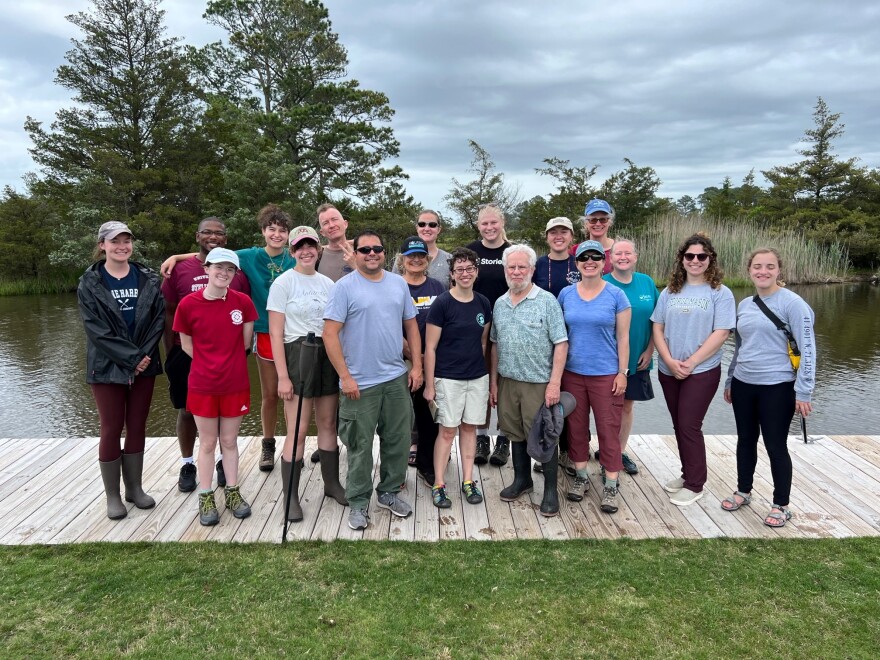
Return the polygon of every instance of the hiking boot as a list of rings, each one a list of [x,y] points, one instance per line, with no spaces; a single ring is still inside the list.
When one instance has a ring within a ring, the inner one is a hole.
[[[251,514],[251,508],[248,502],[241,496],[239,486],[231,486],[224,489],[226,508],[232,512],[235,518],[239,519],[248,518]]]
[[[635,475],[639,473],[639,469],[635,462],[625,453],[622,453],[622,459],[623,467],[625,472],[630,475]]]
[[[611,486],[605,486],[603,489],[603,496],[600,505],[601,510],[606,513],[614,513],[618,511],[617,499],[618,491],[617,487]]]
[[[378,494],[377,503],[379,507],[387,509],[396,516],[406,518],[413,512],[411,506],[403,500],[399,498],[397,493],[389,492]]]
[[[474,461],[474,465],[485,465],[488,461],[491,449],[489,436],[485,435],[478,435],[476,441],[476,451]]]
[[[474,481],[467,481],[462,484],[462,491],[465,495],[466,501],[470,504],[479,504],[483,502],[483,496],[481,492]]]
[[[199,521],[201,525],[206,526],[216,525],[219,521],[220,517],[219,512],[216,505],[213,491],[199,494]]]
[[[667,492],[672,493],[676,493],[680,491],[684,488],[684,480],[682,477],[678,477],[669,481],[665,483],[663,487]]]
[[[574,477],[576,473],[576,470],[574,466],[574,462],[570,459],[567,451],[560,451],[559,456],[558,465],[562,468],[568,476]]]
[[[566,495],[568,500],[578,502],[583,500],[584,496],[589,491],[589,480],[576,474],[571,483]]]
[[[703,497],[703,491],[698,493],[683,487],[682,489],[670,496],[670,500],[674,505],[681,506],[687,506],[695,502]]]
[[[197,485],[196,477],[197,473],[197,469],[195,463],[187,463],[182,465],[179,475],[178,486],[178,490],[181,492],[191,492],[196,489]]]
[[[369,524],[369,516],[366,509],[351,509],[348,518],[348,525],[353,530],[365,530]]]
[[[500,492],[500,500],[508,502],[513,501],[522,495],[533,491],[533,482],[531,478],[530,467],[531,460],[527,452],[526,441],[514,442],[511,449],[514,471],[514,481]]]
[[[432,500],[435,507],[440,508],[449,508],[453,505],[447,495],[445,485],[441,485],[432,487]]]
[[[495,448],[489,460],[490,464],[500,467],[506,464],[510,455],[509,441],[506,437],[499,435],[496,439],[496,443]]]
[[[274,437],[270,438],[262,438],[262,450],[259,463],[259,471],[269,472],[272,471],[274,467],[275,457],[274,455],[276,446]]]
[[[420,469],[417,469],[417,475],[424,483],[424,484],[430,488],[433,488],[435,481],[435,474],[431,471],[424,471]]]
[[[303,467],[303,461],[298,461],[294,463],[284,460],[282,455],[281,462],[281,470],[283,506],[287,513],[287,520],[291,522],[298,522],[303,520],[303,513],[298,496],[301,471]],[[288,490],[291,483],[291,476],[293,476],[292,486],[292,490]]]
[[[144,451],[139,453],[127,454],[123,453],[121,466],[122,480],[125,486],[125,500],[129,502],[133,502],[138,509],[149,509],[154,507],[156,503],[153,497],[144,492],[142,486]]]
[[[225,487],[227,482],[223,465],[222,458],[216,462],[217,483],[218,487]]]
[[[100,470],[104,487],[107,503],[107,516],[112,520],[118,520],[126,517],[128,512],[127,508],[123,502],[120,493],[120,479],[122,459],[121,457],[114,461],[106,462],[99,461]]]

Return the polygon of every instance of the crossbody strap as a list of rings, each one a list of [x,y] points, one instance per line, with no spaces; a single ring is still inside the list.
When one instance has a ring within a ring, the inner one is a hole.
[[[800,356],[800,352],[796,340],[793,335],[783,322],[777,317],[761,299],[757,294],[753,297],[753,301],[769,319],[773,322],[775,326],[785,334],[793,355]]]

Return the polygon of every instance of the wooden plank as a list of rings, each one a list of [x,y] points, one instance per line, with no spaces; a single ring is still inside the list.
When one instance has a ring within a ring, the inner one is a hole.
[[[31,456],[36,456],[54,443],[62,441],[58,439],[27,439],[17,440],[9,439],[0,449],[0,485],[6,479],[12,476],[24,466],[23,460]]]
[[[365,533],[370,527],[366,530],[352,530],[348,524],[347,518],[351,508],[346,506],[340,526],[339,538],[347,540],[367,540]],[[378,481],[378,438],[374,438],[373,451],[373,482],[375,485]],[[368,512],[370,516],[370,526],[374,524],[376,517],[375,515],[377,508],[373,502],[375,496],[371,496],[371,500],[368,506]],[[385,527],[386,533],[390,522],[386,519],[387,523]],[[387,514],[389,513],[384,510],[380,510]],[[346,471],[346,484],[347,482],[347,469]]]
[[[658,538],[672,536],[671,531],[664,523],[654,506],[653,502],[646,495],[638,483],[646,479],[641,468],[638,475],[628,475],[624,472],[620,472],[619,479],[620,486],[619,496],[625,503],[638,522],[646,538]],[[628,454],[634,461],[638,456],[636,451],[628,446]],[[649,473],[646,478],[652,478]]]
[[[809,448],[816,444],[823,451],[829,451],[841,471],[850,474],[857,479],[861,479],[862,475],[868,477],[870,483],[880,483],[880,468],[865,457],[836,442],[829,436],[821,436],[821,438],[827,438],[830,442],[826,445],[822,443],[821,439],[808,445],[802,443],[789,443],[795,445],[789,449],[793,453],[809,452]]]
[[[836,436],[828,436],[837,443],[870,462],[875,466],[880,467],[880,436],[867,436],[863,435],[847,436],[834,435]]]
[[[569,539],[569,534],[565,524],[559,515],[547,517],[540,513],[540,507],[544,496],[545,484],[545,480],[543,474],[533,472],[532,474],[534,485],[534,489],[532,493],[528,494],[531,506],[534,512],[543,538],[547,539],[564,540]],[[558,498],[560,487],[560,479],[557,475],[557,481],[555,485]],[[560,511],[562,507],[562,503],[560,500]],[[560,467],[559,472],[564,472]]]
[[[414,524],[414,537],[416,541],[425,542],[437,542],[440,537],[439,524],[440,510],[433,505],[431,490],[420,478],[416,477],[416,483],[413,506],[415,519]]]
[[[33,480],[42,472],[53,465],[57,460],[67,454],[78,446],[84,445],[97,448],[98,438],[83,439],[67,438],[48,443],[44,450],[25,457],[20,461],[20,467],[10,474],[0,478],[0,518],[2,518],[5,505],[9,496]],[[95,452],[97,463],[97,450]]]
[[[389,510],[379,507],[376,501],[377,497],[376,489],[380,481],[381,468],[380,451],[380,439],[375,435],[373,443],[373,462],[375,468],[373,482],[373,489],[369,506],[370,518],[370,526],[362,532],[364,540],[387,540],[390,529],[392,515]]]
[[[464,502],[464,496],[459,487],[461,480],[460,464],[457,437],[452,446],[450,460],[446,469],[445,480],[447,487],[447,493],[452,503],[451,508],[439,510],[440,540],[461,540],[466,538],[463,507],[472,507]]]
[[[486,501],[488,496],[484,485],[480,480],[478,466],[474,466],[472,473],[473,478],[483,494],[483,502],[476,505],[469,504],[464,499],[464,494],[459,491],[462,502],[462,511],[464,531],[464,538],[468,540],[492,540],[492,536],[489,532],[489,519]],[[459,474],[463,475],[461,452],[459,446],[456,456]]]
[[[238,483],[242,495],[250,504],[259,493],[260,489],[269,475],[280,473],[280,467],[274,467],[272,472],[263,472],[258,469],[259,460],[262,452],[262,437],[251,436],[247,440],[247,444],[239,443],[239,466]],[[196,521],[200,528],[197,532],[192,532],[192,539],[207,540],[225,542],[230,542],[240,528],[249,521],[250,517],[246,519],[237,519],[226,509],[224,489],[218,489],[216,500],[217,506],[220,513],[220,524],[208,527],[202,526]],[[276,442],[275,465],[278,461],[279,448]]]
[[[512,479],[512,469],[509,465],[501,468],[487,464],[482,466],[475,466],[474,475],[479,474],[479,480],[483,487],[488,523],[486,530],[487,535],[494,540],[509,540],[517,538],[517,532],[510,504],[500,499],[500,492],[504,486],[504,471],[508,471],[510,475],[507,479]]]

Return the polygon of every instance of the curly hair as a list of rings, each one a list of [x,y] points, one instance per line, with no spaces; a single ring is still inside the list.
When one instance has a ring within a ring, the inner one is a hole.
[[[261,231],[272,225],[280,226],[289,231],[291,227],[292,223],[290,215],[279,206],[271,203],[260,209],[257,215],[257,221]]]
[[[479,258],[476,252],[470,249],[462,247],[459,247],[454,250],[448,259],[450,273],[453,273],[456,262],[471,262],[475,267],[479,267]]]
[[[709,257],[709,264],[704,274],[706,282],[715,290],[722,285],[723,272],[718,263],[718,256],[707,234],[701,232],[697,232],[685,240],[680,246],[677,251],[675,263],[669,277],[668,289],[670,293],[679,293],[687,279],[687,274],[683,265],[684,255],[689,247],[693,245],[701,245]]]

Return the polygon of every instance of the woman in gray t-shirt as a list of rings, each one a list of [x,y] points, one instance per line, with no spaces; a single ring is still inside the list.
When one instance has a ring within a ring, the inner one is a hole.
[[[734,296],[721,282],[723,276],[713,244],[705,234],[698,233],[687,238],[679,248],[667,288],[661,293],[652,316],[654,341],[660,357],[658,376],[672,420],[682,466],[682,475],[664,485],[673,504],[684,507],[702,498],[707,475],[705,443],[702,431],[703,420],[720,381],[721,347],[736,324]]]

